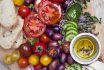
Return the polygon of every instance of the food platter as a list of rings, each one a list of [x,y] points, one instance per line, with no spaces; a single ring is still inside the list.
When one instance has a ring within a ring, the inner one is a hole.
[[[103,56],[104,52],[103,53],[104,49],[104,45],[103,47],[104,43],[104,39],[103,35],[104,37],[104,32],[103,28],[104,26],[102,22],[102,24],[96,23],[95,26],[95,30],[93,32],[97,33],[98,31],[99,33],[97,37],[99,40],[101,44],[101,54],[99,58],[100,61],[103,62],[104,62],[104,54]],[[4,55],[5,55],[14,51],[16,49],[3,50],[5,49],[0,48],[0,61],[4,62],[3,61]],[[93,0],[89,3],[87,10],[84,10],[89,12],[93,15],[95,15],[96,14],[94,10],[93,4]],[[6,65],[9,66],[11,70],[20,70],[20,68],[16,62],[10,65]]]

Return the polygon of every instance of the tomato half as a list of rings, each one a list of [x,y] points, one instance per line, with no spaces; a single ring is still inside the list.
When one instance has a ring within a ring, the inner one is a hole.
[[[23,28],[25,33],[28,37],[32,37],[33,38],[41,36],[44,32],[46,28],[46,25],[43,24],[38,17],[37,14],[36,14],[33,12],[31,12],[31,14],[25,18],[24,23],[25,21]]]
[[[54,24],[55,24],[60,20],[61,16],[61,9],[60,5],[52,3],[52,2],[45,0],[47,1],[43,1],[39,3],[38,10],[39,17],[43,23],[50,25],[51,23],[51,25]]]
[[[32,51],[36,54],[40,56],[44,54],[46,51],[46,45],[45,44],[40,42],[36,42],[34,46],[32,47]]]

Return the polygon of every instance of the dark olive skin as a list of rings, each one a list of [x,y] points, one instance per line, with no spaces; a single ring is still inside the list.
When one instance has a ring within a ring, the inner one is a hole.
[[[57,59],[53,61],[49,66],[49,70],[56,70],[57,68],[60,64],[59,60]]]
[[[31,51],[30,44],[29,43],[25,43],[19,46],[21,47],[18,48],[21,55],[21,56],[25,57],[29,57],[31,55]]]
[[[69,64],[73,64],[75,62],[71,56],[72,55],[68,55],[67,60],[68,65]]]
[[[52,39],[56,41],[61,40],[62,40],[63,36],[62,38],[62,34],[58,33],[55,33],[52,38]]]
[[[67,55],[65,53],[61,53],[60,57],[60,61],[63,65],[64,64],[67,58]]]
[[[64,42],[62,46],[62,50],[66,53],[70,53],[69,47],[70,49],[70,43],[68,42]]]
[[[57,41],[53,41],[49,42],[49,47],[57,47],[59,45]]]
[[[60,65],[56,70],[64,70],[65,69],[64,65]]]

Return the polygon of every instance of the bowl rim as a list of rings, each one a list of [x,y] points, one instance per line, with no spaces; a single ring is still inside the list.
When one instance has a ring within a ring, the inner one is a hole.
[[[90,64],[96,61],[99,57],[101,53],[101,46],[100,42],[97,37],[90,33],[81,33],[79,34],[75,37],[73,39],[70,44],[70,54],[75,61],[81,64]],[[82,36],[90,36],[94,38],[98,44],[97,48],[98,47],[99,47],[97,56],[95,58],[90,61],[86,62],[78,60],[73,53],[74,52],[73,49],[74,46],[73,46],[76,40],[80,37]]]

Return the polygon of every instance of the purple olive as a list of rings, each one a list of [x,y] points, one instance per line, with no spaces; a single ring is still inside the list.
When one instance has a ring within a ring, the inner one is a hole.
[[[67,58],[66,54],[64,53],[63,52],[60,56],[60,62],[64,64]]]
[[[59,45],[57,41],[53,41],[49,42],[49,47],[57,47]]]
[[[67,60],[68,64],[73,64],[74,62],[73,58],[70,56],[72,55],[68,55]]]
[[[48,70],[48,67],[43,67],[42,70]]]
[[[72,4],[73,0],[67,0],[63,2],[62,7],[62,8],[64,11],[64,13],[71,4]]]
[[[57,41],[62,39],[62,37],[63,39],[62,34],[58,33],[55,33],[52,38],[53,40]]]
[[[58,26],[53,26],[53,28],[52,28],[54,32],[59,33],[60,33],[61,28]]]
[[[56,47],[57,54],[59,55],[61,53],[61,49],[58,45],[58,47]]]
[[[64,70],[65,69],[64,65],[60,65],[56,70]]]
[[[30,5],[28,4],[34,3],[34,0],[25,0],[25,5]]]
[[[54,60],[49,66],[49,70],[56,70],[57,68],[60,64],[58,59]]]
[[[47,28],[45,32],[47,36],[52,37],[54,33],[52,29]]]

